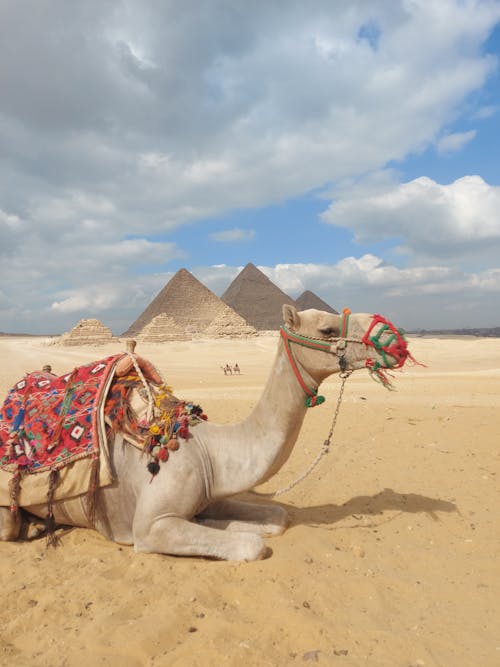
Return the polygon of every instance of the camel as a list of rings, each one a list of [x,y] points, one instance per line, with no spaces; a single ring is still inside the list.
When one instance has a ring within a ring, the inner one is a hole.
[[[124,443],[123,433],[117,433],[109,447],[115,481],[99,490],[97,519],[92,527],[84,496],[56,502],[53,507],[56,524],[95,528],[110,540],[134,547],[135,551],[231,560],[253,561],[265,557],[268,552],[264,537],[282,535],[288,524],[287,513],[281,506],[246,502],[233,497],[269,480],[283,466],[291,454],[308,407],[320,401],[316,391],[323,380],[334,373],[348,373],[365,367],[380,375],[387,368],[401,367],[410,355],[403,336],[393,325],[379,315],[349,314],[338,315],[312,309],[299,312],[292,306],[286,304],[283,308],[284,321],[274,362],[261,397],[254,409],[243,421],[230,425],[219,425],[204,421],[192,429],[188,442],[183,442],[153,478],[148,471],[140,451]],[[0,510],[0,539],[18,539],[22,519],[3,506]],[[46,505],[23,508],[31,515],[45,517]]]

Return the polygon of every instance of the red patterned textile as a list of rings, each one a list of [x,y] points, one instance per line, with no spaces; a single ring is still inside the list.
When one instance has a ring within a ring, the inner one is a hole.
[[[33,473],[61,468],[71,462],[84,457],[95,455],[99,452],[98,421],[100,408],[104,400],[109,376],[117,361],[125,355],[119,354],[76,368],[72,372],[59,377],[43,372],[29,373],[11,389],[0,412],[0,468],[6,470]]]

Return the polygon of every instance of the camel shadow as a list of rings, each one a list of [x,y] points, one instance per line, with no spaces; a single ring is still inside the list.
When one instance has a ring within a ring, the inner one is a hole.
[[[386,511],[402,513],[425,513],[435,521],[439,521],[438,512],[459,512],[458,508],[454,503],[436,498],[432,498],[414,493],[399,493],[386,487],[383,491],[373,495],[356,496],[341,505],[327,504],[301,508],[280,502],[283,507],[289,513],[290,521],[290,526],[308,524],[332,525],[350,517],[357,521],[366,516],[380,516]],[[356,527],[367,527],[365,521]],[[252,492],[253,497],[260,496],[259,492]],[[261,497],[265,499],[265,493]]]

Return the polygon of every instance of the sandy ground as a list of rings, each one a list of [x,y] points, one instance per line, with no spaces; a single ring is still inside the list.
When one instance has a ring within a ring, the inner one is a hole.
[[[0,543],[0,665],[21,667],[106,665],[128,667],[156,665],[214,667],[222,665],[275,666],[315,663],[334,666],[491,667],[500,665],[500,578],[498,500],[500,401],[500,339],[441,339],[413,338],[410,345],[415,356],[429,367],[412,367],[397,377],[397,392],[387,392],[362,370],[349,379],[332,450],[310,477],[278,500],[291,513],[292,525],[283,536],[267,540],[273,554],[266,560],[250,563],[136,554],[133,549],[109,542],[93,531],[76,528],[63,534],[62,547],[47,550],[43,539],[22,543]],[[244,341],[203,341],[140,346],[137,351],[158,366],[178,396],[200,402],[212,421],[227,423],[244,417],[256,402],[268,374],[278,340],[271,336]],[[0,387],[2,394],[25,373],[50,362],[57,373],[122,350],[120,343],[96,347],[61,348],[38,338],[0,337]],[[309,411],[292,458],[276,477],[255,491],[262,493],[280,488],[299,475],[316,455],[330,427],[339,384],[336,378],[323,385],[327,403]],[[238,361],[242,375],[225,377],[219,366]]]

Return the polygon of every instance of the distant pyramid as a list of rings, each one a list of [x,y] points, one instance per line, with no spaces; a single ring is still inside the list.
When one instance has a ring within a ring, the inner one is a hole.
[[[224,309],[210,324],[204,331],[205,335],[217,337],[246,337],[256,335],[257,333],[256,329],[252,326],[229,306],[224,303]]]
[[[139,334],[156,316],[163,314],[171,318],[186,334],[201,333],[226,309],[226,305],[212,292],[193,276],[190,272],[183,268],[177,272],[123,335],[132,336]]]
[[[154,317],[137,335],[137,339],[143,342],[163,342],[175,340],[185,340],[189,337],[180,326],[175,321],[175,320],[164,313]]]
[[[283,322],[282,315],[282,305],[287,304],[295,305],[295,301],[275,285],[256,267],[252,263],[248,263],[232,282],[221,297],[222,301],[232,308],[250,324],[258,330],[274,330],[279,328]]]
[[[334,314],[338,314],[338,311],[337,311],[315,294],[309,290],[305,290],[296,300],[297,309],[300,310],[315,309],[324,311],[329,312]]]
[[[67,346],[104,344],[113,341],[113,336],[111,330],[102,324],[98,319],[91,318],[80,320],[70,331],[63,334],[59,340],[59,344]]]

